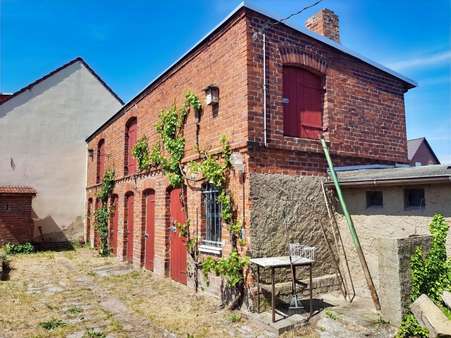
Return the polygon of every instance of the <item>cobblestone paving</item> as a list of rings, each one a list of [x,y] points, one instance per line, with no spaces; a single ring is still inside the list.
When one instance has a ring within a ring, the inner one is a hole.
[[[48,252],[13,257],[10,279],[0,283],[0,296],[2,307],[0,314],[0,338],[19,337],[68,337],[72,338],[93,337],[226,337],[274,337],[273,333],[266,331],[264,327],[246,318],[218,308],[218,300],[197,294],[186,287],[165,279],[155,277],[149,272],[132,270],[127,266],[119,263],[113,258],[99,258],[94,251],[83,248],[74,251],[58,252]],[[43,327],[45,323],[52,326],[50,330]]]

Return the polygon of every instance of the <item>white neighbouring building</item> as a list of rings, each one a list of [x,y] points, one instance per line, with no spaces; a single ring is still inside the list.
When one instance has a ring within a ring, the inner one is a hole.
[[[0,185],[31,186],[37,191],[37,196],[33,200],[34,241],[63,241],[67,239],[77,239],[83,236],[84,204],[86,173],[86,151],[85,138],[122,106],[123,102],[101,78],[96,74],[82,58],[76,58],[12,94],[0,94]]]

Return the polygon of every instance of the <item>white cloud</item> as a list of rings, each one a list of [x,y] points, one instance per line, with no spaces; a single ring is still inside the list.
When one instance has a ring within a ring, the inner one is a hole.
[[[441,64],[446,63],[451,63],[451,50],[447,50],[449,51],[444,51],[413,58],[390,63],[388,67],[398,70],[412,69],[419,68],[424,68]]]

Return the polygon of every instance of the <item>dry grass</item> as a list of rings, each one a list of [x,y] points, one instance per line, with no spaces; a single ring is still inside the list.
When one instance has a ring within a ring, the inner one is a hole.
[[[92,250],[82,248],[75,251],[57,252],[45,252],[13,257],[10,281],[0,282],[0,297],[3,309],[0,313],[0,336],[5,338],[16,337],[65,337],[69,334],[84,332],[94,328],[118,338],[132,336],[129,322],[125,322],[102,304],[102,298],[109,297],[117,298],[125,304],[128,312],[142,324],[139,329],[150,336],[158,336],[158,334],[149,334],[153,328],[167,330],[181,336],[208,337],[236,337],[247,335],[251,331],[254,336],[264,335],[264,330],[242,316],[219,308],[219,300],[197,294],[193,290],[164,278],[158,278],[146,271],[134,271],[125,275],[112,277],[100,277],[93,273],[96,268],[118,263],[115,258],[101,258]],[[44,322],[50,322],[45,326],[55,328],[48,331],[39,324]]]
[[[218,308],[219,300],[197,294],[191,290],[168,279],[156,278],[149,273],[142,271],[133,272],[123,276],[110,277],[98,280],[101,285],[120,297],[121,300],[137,313],[145,317],[157,326],[168,330],[182,336],[192,335],[196,337],[222,337],[235,336],[240,325],[247,322],[244,317],[239,321],[230,320],[231,312]]]
[[[105,328],[110,332],[114,332],[116,337],[125,336],[124,332],[117,328],[113,321],[107,321],[111,315],[98,304],[96,295],[88,288],[80,287],[76,279],[79,275],[70,271],[63,265],[58,263],[58,259],[67,255],[67,253],[42,252],[29,255],[21,255],[12,257],[12,269],[9,281],[0,282],[0,297],[3,309],[0,313],[0,336],[5,337],[65,337],[71,333],[82,331],[97,326],[101,323],[106,323]],[[39,325],[50,321],[64,321],[64,325],[48,330]],[[80,312],[76,314],[67,310],[79,306]]]

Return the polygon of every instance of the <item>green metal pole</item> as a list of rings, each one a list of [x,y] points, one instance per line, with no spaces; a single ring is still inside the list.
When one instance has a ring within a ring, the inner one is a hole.
[[[337,195],[351,235],[354,247],[356,248],[365,276],[368,286],[370,290],[373,302],[377,310],[380,310],[381,308],[379,300],[366,260],[356,231],[353,222],[346,205],[332,161],[330,156],[329,151],[324,138],[321,138],[321,142],[326,159],[329,169],[329,173],[334,183]]]

